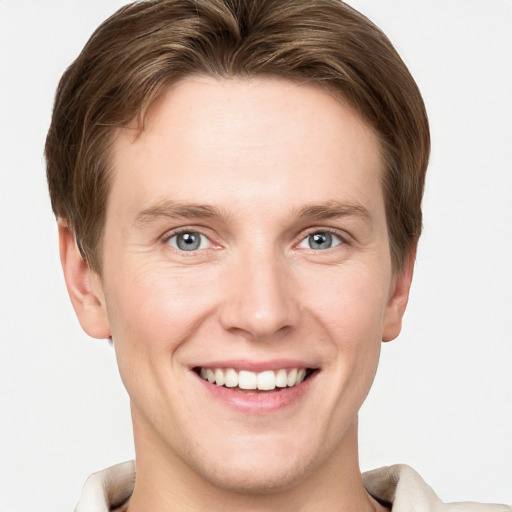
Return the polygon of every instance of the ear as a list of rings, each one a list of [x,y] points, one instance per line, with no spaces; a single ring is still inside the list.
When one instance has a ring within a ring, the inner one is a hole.
[[[73,232],[66,224],[59,222],[59,239],[60,257],[68,293],[77,316],[83,330],[92,337],[100,339],[109,338],[111,334],[106,310],[105,301],[100,279],[97,273],[93,271],[82,257],[78,249]]]
[[[394,340],[400,333],[402,326],[402,319],[405,312],[408,301],[409,294],[413,273],[416,251],[411,251],[407,257],[402,270],[398,272],[394,275],[389,298],[385,313],[383,325],[382,340],[385,342]]]

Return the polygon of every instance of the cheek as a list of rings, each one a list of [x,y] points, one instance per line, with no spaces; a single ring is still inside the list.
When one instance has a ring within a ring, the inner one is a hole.
[[[373,269],[354,265],[350,268],[327,269],[324,275],[317,275],[315,285],[304,292],[304,303],[308,303],[313,314],[328,328],[335,343],[340,342],[339,349],[350,349],[371,340],[381,341],[382,328],[387,302],[389,284],[385,273],[379,272],[378,268]]]
[[[315,312],[317,320],[322,323],[329,339],[333,374],[332,378],[345,393],[350,392],[354,398],[356,403],[361,401],[369,390],[375,374],[380,354],[384,317],[387,303],[388,283],[382,276],[387,274],[353,267],[349,272],[345,269],[337,275],[331,273],[330,280],[325,280],[324,292],[316,298]],[[344,394],[343,400],[348,399]]]
[[[147,268],[139,268],[135,271],[132,266],[129,272],[122,271],[122,275],[130,275],[131,279],[111,281],[111,286],[106,289],[105,296],[117,361],[121,378],[132,400],[132,404],[143,410],[147,409],[148,396],[153,396],[152,405],[148,413],[155,422],[160,421],[158,411],[172,409],[172,403],[180,401],[179,390],[168,386],[169,379],[176,380],[183,370],[179,364],[182,347],[195,336],[200,325],[208,324],[208,314],[212,307],[210,294],[205,293],[204,282],[197,276],[184,276],[177,272],[163,271],[151,271]]]
[[[114,342],[120,363],[132,360],[141,364],[130,362],[131,366],[135,364],[142,366],[142,361],[154,358],[155,364],[159,356],[169,357],[178,349],[181,344],[191,337],[199,325],[203,324],[214,307],[214,299],[211,286],[196,272],[178,272],[167,269],[156,271],[146,268],[133,269],[122,274],[132,276],[127,280],[116,280],[106,291],[107,309]]]

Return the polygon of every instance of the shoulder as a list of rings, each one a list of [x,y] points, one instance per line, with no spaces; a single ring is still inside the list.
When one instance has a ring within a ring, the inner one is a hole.
[[[468,502],[458,503],[443,503],[433,490],[414,469],[406,465],[400,464],[384,467],[363,473],[363,481],[368,492],[377,499],[392,506],[392,512],[512,512],[512,507],[505,505],[494,505]]]
[[[98,472],[91,474],[86,481],[78,504],[74,512],[108,512],[122,506],[131,497],[135,482],[135,461],[122,462]]]
[[[473,503],[469,502],[457,503],[443,503],[428,484],[421,477],[417,472],[407,465],[400,464],[377,469],[363,473],[363,481],[368,492],[379,501],[392,507],[392,512],[512,512],[512,507],[506,505]],[[79,502],[74,512],[107,512],[123,505],[130,498],[135,482],[135,461],[129,461],[108,468],[93,474],[87,479]]]

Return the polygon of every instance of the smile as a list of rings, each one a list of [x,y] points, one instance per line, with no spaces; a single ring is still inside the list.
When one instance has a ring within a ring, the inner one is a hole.
[[[297,386],[309,377],[316,370],[303,368],[296,368],[272,370],[268,370],[260,372],[256,372],[245,370],[238,370],[231,368],[209,368],[201,367],[196,370],[200,377],[205,380],[220,387],[233,388],[237,388],[241,390],[247,390],[270,391],[278,389],[289,388]]]

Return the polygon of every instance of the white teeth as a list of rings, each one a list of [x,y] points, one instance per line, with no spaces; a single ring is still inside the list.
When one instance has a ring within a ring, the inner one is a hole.
[[[219,386],[225,386],[229,388],[239,387],[244,390],[255,390],[270,391],[279,388],[293,387],[303,382],[306,376],[306,368],[280,369],[275,371],[269,370],[258,373],[250,371],[242,370],[238,372],[232,368],[225,369],[219,368],[200,368],[200,377]]]
[[[225,383],[225,378],[222,369],[217,368],[215,371],[215,381],[218,386],[223,386]]]
[[[240,389],[252,390],[257,389],[257,378],[256,373],[249,371],[245,371],[243,370],[239,372],[239,381],[238,385]]]
[[[275,389],[275,373],[272,371],[265,371],[257,374],[257,388],[260,390],[271,390]]]
[[[297,369],[293,369],[288,373],[287,380],[287,386],[290,387],[296,385],[297,381]]]
[[[281,369],[277,371],[275,379],[275,383],[276,387],[283,388],[287,387],[287,374],[285,369]]]
[[[225,377],[225,381],[224,383],[226,387],[234,387],[238,386],[238,373],[233,369],[231,368],[226,370],[224,377]]]

